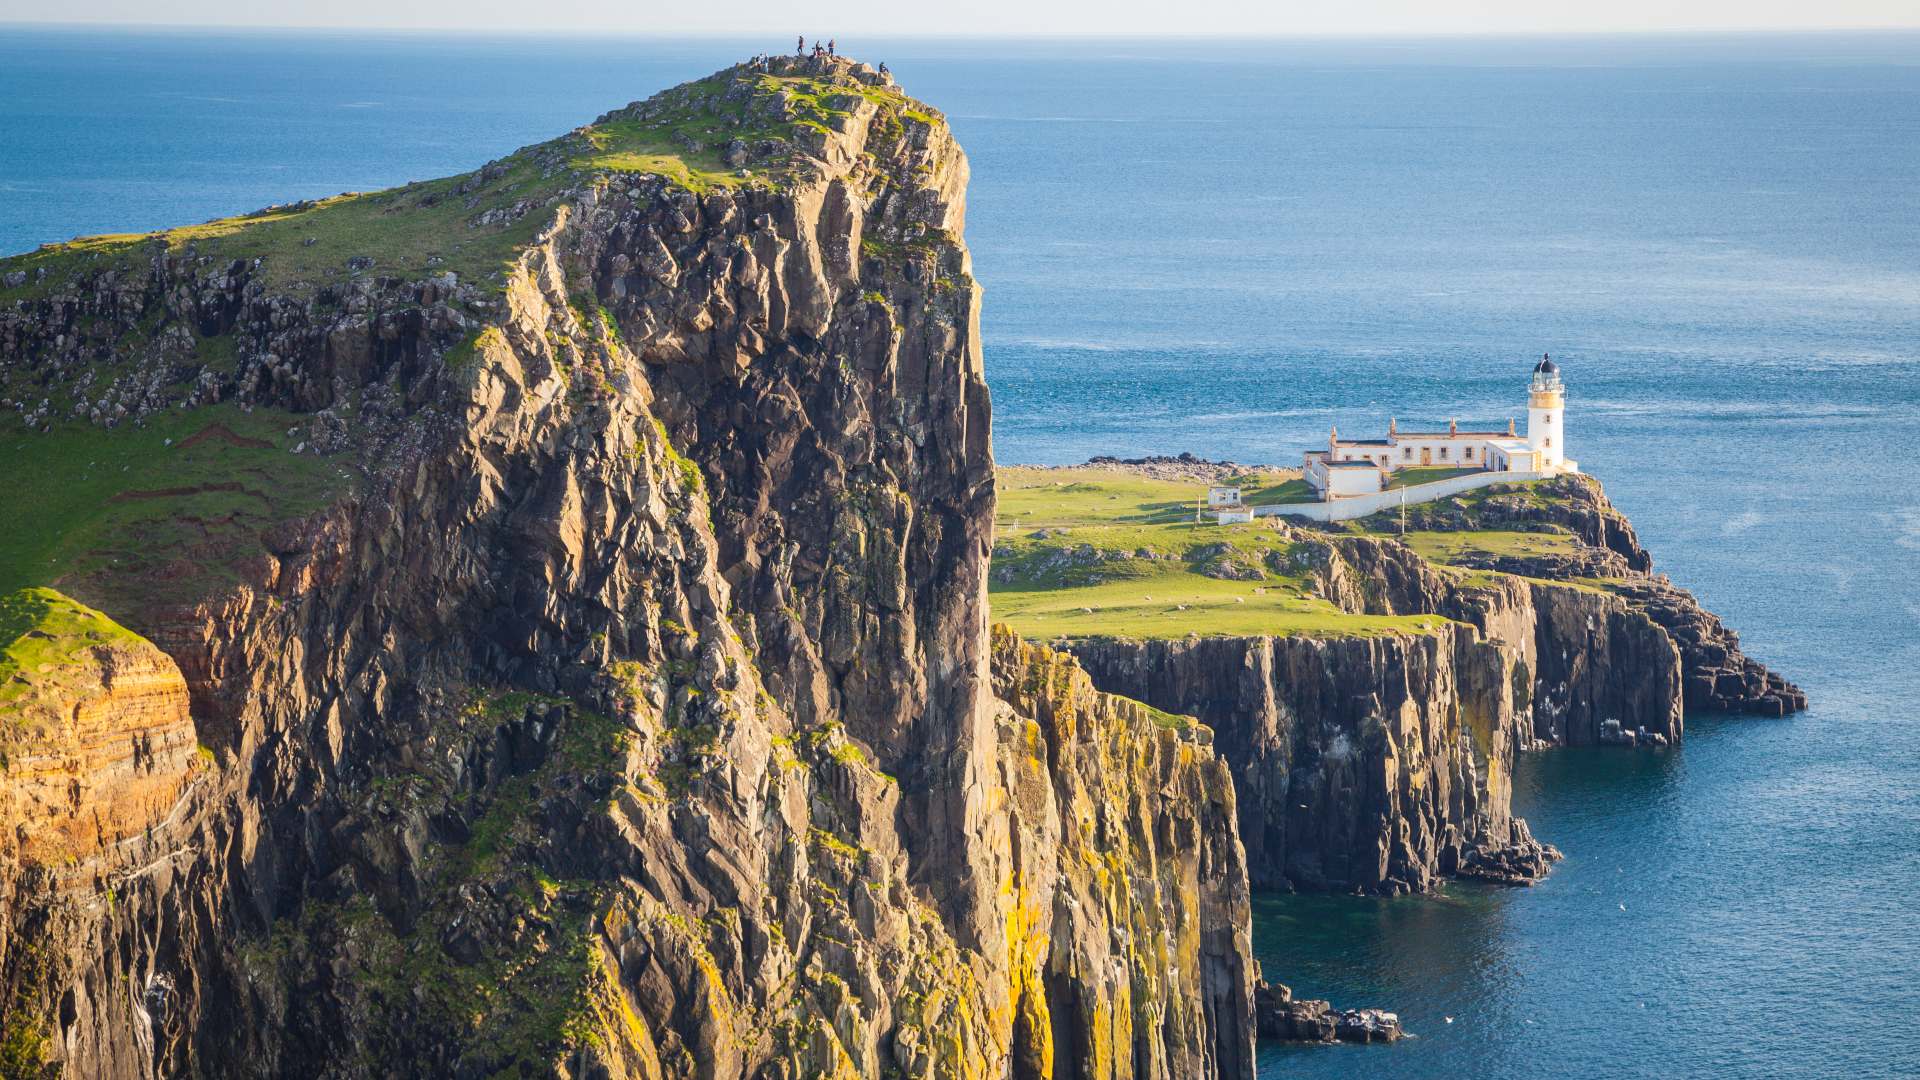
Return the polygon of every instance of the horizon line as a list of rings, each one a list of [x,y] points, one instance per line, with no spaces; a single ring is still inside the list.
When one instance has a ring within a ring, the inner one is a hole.
[[[852,34],[888,40],[1011,41],[1223,41],[1414,40],[1660,38],[1692,38],[1718,36],[1775,37],[1920,32],[1920,21],[1909,23],[1773,26],[1708,26],[1644,29],[1618,28],[1423,30],[1280,31],[1245,34],[1222,31],[1120,31],[1097,33],[1040,30],[1024,31],[952,31],[924,30],[909,32],[834,31],[834,37]],[[736,40],[770,34],[783,37],[789,29],[693,30],[663,33],[628,27],[572,28],[526,25],[473,26],[352,24],[72,21],[0,19],[0,27],[43,30],[156,32],[288,32],[434,34],[467,37],[507,34],[561,37],[617,37],[671,41]]]

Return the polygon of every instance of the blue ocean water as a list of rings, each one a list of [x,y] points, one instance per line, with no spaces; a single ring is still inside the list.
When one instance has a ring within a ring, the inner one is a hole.
[[[909,90],[945,109],[973,161],[968,238],[987,292],[984,331],[1001,461],[1067,463],[1098,453],[1180,452],[1289,464],[1333,423],[1354,434],[1386,425],[1515,416],[1532,358],[1552,351],[1568,377],[1567,446],[1631,516],[1662,567],[1740,630],[1749,649],[1807,688],[1815,707],[1788,721],[1690,719],[1686,746],[1670,753],[1562,751],[1528,757],[1519,771],[1519,811],[1569,859],[1533,890],[1455,889],[1438,898],[1262,897],[1255,942],[1271,976],[1308,995],[1398,1008],[1420,1038],[1391,1047],[1263,1050],[1262,1077],[1866,1077],[1920,1075],[1920,1046],[1907,1030],[1920,1002],[1920,486],[1920,34],[1731,37],[1249,42],[842,41],[846,51],[891,64]],[[0,253],[82,233],[137,230],[458,171],[781,41],[79,32],[0,28]]]

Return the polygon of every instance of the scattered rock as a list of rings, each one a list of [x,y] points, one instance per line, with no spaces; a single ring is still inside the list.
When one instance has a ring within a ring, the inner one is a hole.
[[[1343,1042],[1362,1043],[1392,1042],[1408,1037],[1395,1013],[1375,1008],[1334,1009],[1328,1001],[1295,999],[1287,986],[1259,980],[1255,986],[1255,1008],[1260,1038],[1278,1041],[1323,1043]]]

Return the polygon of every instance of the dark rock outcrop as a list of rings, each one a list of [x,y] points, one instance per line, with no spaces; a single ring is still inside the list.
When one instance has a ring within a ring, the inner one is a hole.
[[[1398,893],[1426,891],[1473,860],[1512,850],[1533,851],[1540,865],[1549,857],[1510,815],[1511,777],[1521,718],[1511,658],[1466,626],[1450,625],[1431,634],[1346,638],[1196,638],[1168,641],[1078,643],[1071,647],[1097,685],[1169,711],[1193,714],[1214,729],[1216,746],[1233,770],[1250,876],[1256,887]]]
[[[1794,685],[1741,652],[1738,636],[1684,590],[1652,571],[1653,559],[1641,546],[1631,523],[1610,504],[1596,479],[1571,474],[1544,482],[1536,494],[1486,488],[1474,498],[1455,498],[1408,508],[1408,527],[1430,531],[1563,528],[1582,542],[1573,554],[1548,556],[1468,556],[1461,565],[1547,580],[1607,579],[1611,591],[1666,632],[1681,652],[1686,709],[1780,716],[1807,708],[1806,696]]]
[[[1295,999],[1289,987],[1260,981],[1256,987],[1256,1003],[1260,1038],[1276,1041],[1322,1043],[1342,1042],[1363,1043],[1393,1042],[1407,1036],[1396,1013],[1374,1008],[1337,1009],[1325,1000]]]

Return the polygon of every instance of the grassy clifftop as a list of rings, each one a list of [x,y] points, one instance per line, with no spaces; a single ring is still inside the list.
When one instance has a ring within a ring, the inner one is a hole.
[[[0,456],[10,476],[0,494],[0,592],[26,586],[75,584],[105,572],[155,599],[199,594],[208,577],[229,576],[258,549],[263,531],[319,508],[344,490],[357,465],[298,453],[313,416],[257,405],[172,408],[201,381],[225,386],[214,400],[241,401],[253,385],[319,380],[361,345],[344,338],[414,330],[364,326],[368,316],[427,320],[434,302],[469,341],[445,353],[449,368],[465,362],[497,306],[482,299],[567,203],[580,204],[642,182],[660,196],[749,188],[777,191],[802,181],[860,142],[908,147],[945,120],[865,66],[845,59],[778,58],[729,68],[608,113],[591,124],[453,177],[263,209],[254,213],[150,233],[87,237],[0,260]],[[297,319],[260,315],[260,297],[289,298],[319,328],[302,336]],[[376,302],[351,303],[354,285],[374,278],[438,283],[433,289],[381,284]],[[904,149],[896,161],[867,161],[868,170],[909,167]],[[232,326],[231,305],[246,313],[248,336]],[[162,255],[175,261],[168,277],[150,273]],[[322,358],[314,345],[320,328],[330,336]],[[350,392],[340,411],[351,421],[355,404]],[[309,390],[306,401],[321,403],[331,395]]]
[[[1442,573],[1461,581],[1485,580],[1493,567],[1551,567],[1561,583],[1586,588],[1608,588],[1605,570],[1591,566],[1593,551],[1565,526],[1524,516],[1551,517],[1557,495],[1541,482],[1496,486],[1411,513],[1405,531],[1395,513],[1307,532],[1266,518],[1227,527],[1196,519],[1208,485],[1200,479],[1159,479],[1125,467],[1090,466],[1068,469],[1004,467],[998,473],[999,506],[990,590],[994,617],[1034,640],[1117,637],[1256,636],[1352,637],[1428,631],[1446,621],[1438,616],[1355,614],[1326,597],[1316,562],[1324,535],[1360,535],[1400,541]],[[1248,470],[1235,477],[1250,504],[1296,501],[1302,483],[1287,472]]]
[[[0,260],[0,304],[54,294],[81,272],[110,269],[138,273],[155,254],[187,250],[222,261],[261,259],[258,278],[272,290],[297,291],[361,273],[422,277],[452,272],[467,280],[484,280],[500,270],[550,222],[562,194],[596,178],[646,174],[693,191],[759,186],[778,189],[806,175],[825,138],[865,118],[885,132],[945,124],[942,116],[851,61],[778,58],[767,68],[739,65],[618,110],[564,136],[528,147],[465,174],[378,191],[284,205],[195,225],[143,233],[85,237]]]
[[[1046,469],[1006,467],[997,471],[999,501],[990,589],[993,617],[1035,640],[1110,637],[1166,638],[1199,635],[1363,636],[1424,631],[1444,622],[1435,616],[1349,615],[1316,592],[1307,551],[1290,533],[1269,523],[1224,526],[1194,520],[1206,486],[1198,481],[1161,480],[1113,468]],[[1280,501],[1294,495],[1300,480],[1282,473],[1251,472],[1242,479],[1250,502]]]
[[[13,727],[24,724],[56,722],[61,718],[49,709],[36,707],[44,700],[60,700],[68,680],[83,669],[75,662],[78,655],[97,646],[140,647],[145,641],[103,614],[78,604],[52,589],[35,588],[0,593],[0,718],[6,727],[0,730],[0,772],[5,770],[5,745]]]

